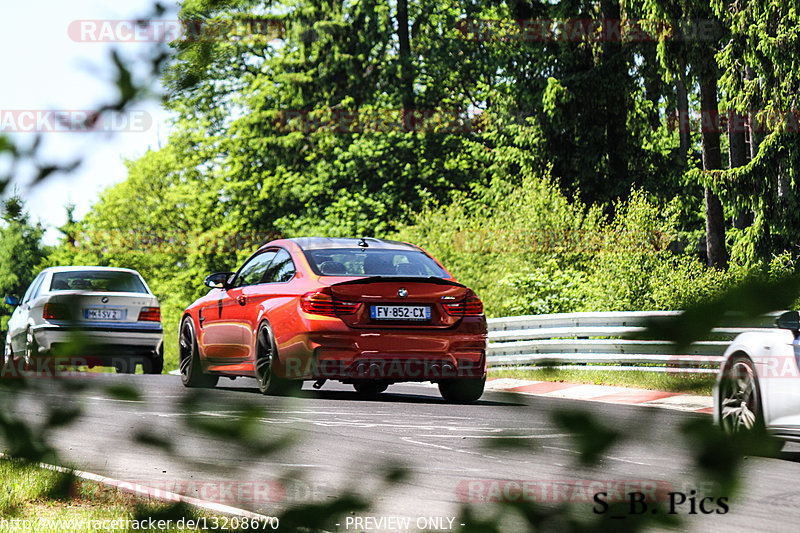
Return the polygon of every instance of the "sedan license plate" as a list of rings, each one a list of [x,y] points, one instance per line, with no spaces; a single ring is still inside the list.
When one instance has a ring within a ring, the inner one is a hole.
[[[404,320],[421,321],[430,320],[431,316],[431,310],[429,306],[415,306],[383,305],[371,305],[371,318],[378,320]]]
[[[122,309],[94,308],[85,309],[85,318],[88,320],[123,320],[126,315],[126,310]]]

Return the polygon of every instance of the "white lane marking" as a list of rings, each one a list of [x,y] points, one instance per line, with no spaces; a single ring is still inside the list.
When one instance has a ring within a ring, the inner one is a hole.
[[[643,466],[655,466],[654,464],[648,463],[638,462],[630,460],[607,455],[601,455],[602,459],[606,459],[621,462]],[[561,451],[571,453],[575,455],[581,454],[578,451],[564,448],[549,446],[543,446],[543,448]]]
[[[428,446],[442,449],[450,451],[457,451],[450,447],[435,444],[416,441],[408,437],[402,437],[401,440],[407,442],[424,446]]]
[[[713,397],[685,395],[679,395],[640,403],[639,405],[667,408],[684,411],[695,411],[701,409],[705,409],[713,407]]]
[[[106,402],[104,401],[112,401],[128,403],[144,403],[145,399],[130,400],[108,397],[101,397],[91,396],[86,399],[100,401]]]
[[[310,420],[299,418],[275,420],[271,419],[261,419],[266,423],[276,423],[280,424],[293,423],[305,423],[320,427],[344,427],[368,429],[381,428],[404,429],[408,430],[425,431],[445,430],[456,431],[476,431],[476,428],[468,426],[450,427],[443,427],[439,425],[422,425],[358,421],[336,420],[330,421]],[[483,430],[490,433],[499,433],[504,430],[501,428]]]
[[[383,428],[408,429],[422,431],[448,430],[453,432],[460,431],[483,431],[489,433],[499,433],[506,430],[502,428],[476,428],[472,426],[448,426],[424,424],[407,424],[388,422],[373,422],[367,421],[342,419],[326,420],[310,419],[299,417],[285,417],[281,418],[260,418],[263,423],[278,424],[303,423],[321,427],[344,427],[367,428]],[[235,418],[239,416],[239,413],[206,411],[201,411],[196,414],[210,417],[229,418]]]
[[[650,463],[639,462],[621,458],[610,456],[602,456],[605,458],[616,461],[643,466],[656,466]]]
[[[327,411],[315,410],[289,411],[291,410],[271,410],[270,413],[281,414],[322,415],[327,415],[340,416],[344,414],[349,414],[359,416],[395,416],[391,413],[383,412],[369,412],[347,413],[342,413],[342,409]],[[460,416],[449,416],[430,414],[418,414],[414,413],[414,418],[421,418],[450,419],[457,420],[472,420],[472,417]],[[217,411],[221,413],[235,413],[235,411]]]
[[[544,439],[568,437],[572,436],[572,434],[557,434],[543,435],[539,434],[533,435],[440,435],[434,434],[432,435],[420,435],[420,437],[449,438],[462,438],[485,439]]]
[[[379,417],[396,416],[392,413],[382,412],[371,412],[343,413],[341,409],[331,410],[286,410],[265,408],[270,414],[280,415],[295,414],[299,415],[330,416],[348,416],[371,417]],[[464,420],[471,421],[474,417],[462,416],[456,416],[429,414],[415,414],[415,418],[449,419],[456,420]],[[240,410],[219,410],[217,411],[203,411],[202,414],[227,415],[239,415],[244,411]]]
[[[425,446],[437,448],[449,451],[462,453],[484,457],[484,458],[497,459],[497,457],[488,456],[479,452],[469,450],[465,450],[436,444],[417,441],[409,437],[404,437],[400,439],[409,443]]]

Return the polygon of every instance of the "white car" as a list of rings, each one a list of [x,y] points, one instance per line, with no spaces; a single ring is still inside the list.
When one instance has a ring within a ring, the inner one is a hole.
[[[16,307],[9,321],[5,344],[4,363],[10,365],[20,361],[26,370],[35,370],[54,357],[67,358],[71,364],[85,364],[89,366],[110,366],[123,373],[134,373],[137,364],[141,364],[145,373],[160,374],[163,368],[163,334],[159,303],[139,273],[129,269],[91,266],[49,267],[38,274],[20,302],[16,296],[6,296],[6,303]]]
[[[714,388],[714,418],[729,434],[763,428],[781,440],[800,442],[800,350],[797,337],[800,330],[800,316],[797,311],[785,312],[777,318],[775,329],[742,333],[735,338],[724,354],[724,360]]]

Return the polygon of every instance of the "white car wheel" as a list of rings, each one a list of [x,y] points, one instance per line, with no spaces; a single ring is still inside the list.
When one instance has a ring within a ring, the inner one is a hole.
[[[38,353],[38,346],[32,331],[28,329],[26,336],[26,341],[23,364],[26,370],[31,370],[35,368],[35,358]]]
[[[731,362],[725,373],[720,390],[720,422],[723,428],[727,433],[732,434],[751,431],[763,423],[761,411],[760,393],[754,368],[750,360],[744,357],[736,357]]]
[[[6,367],[10,367],[13,363],[13,353],[11,345],[8,341],[7,343],[6,341],[4,349],[3,366]]]

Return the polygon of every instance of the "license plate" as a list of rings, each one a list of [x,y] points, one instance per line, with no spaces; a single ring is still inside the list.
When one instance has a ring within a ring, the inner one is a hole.
[[[85,309],[85,318],[88,320],[123,320],[126,315],[126,310],[122,309],[91,308],[89,309]]]
[[[404,320],[421,321],[430,320],[431,316],[431,310],[429,306],[409,306],[389,305],[385,306],[379,305],[371,305],[371,318],[378,320]]]

